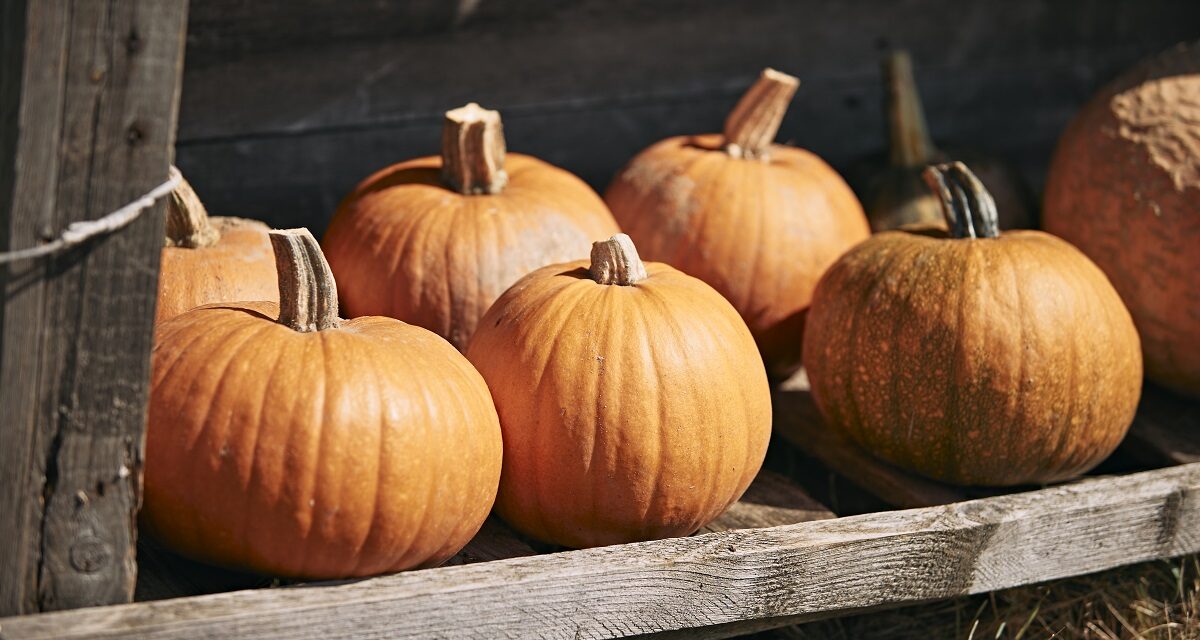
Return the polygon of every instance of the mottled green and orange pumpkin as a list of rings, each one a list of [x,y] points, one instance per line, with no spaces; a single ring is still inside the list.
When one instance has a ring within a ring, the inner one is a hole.
[[[993,201],[976,178],[959,163],[927,171],[945,208],[950,235],[941,229],[882,232],[852,250],[832,265],[818,285],[809,318],[804,357],[814,399],[828,423],[883,460],[935,479],[965,485],[1008,485],[1051,482],[1075,477],[1098,464],[1120,443],[1133,418],[1141,390],[1142,361],[1137,333],[1128,312],[1106,277],[1086,256],[1062,240],[1040,231],[998,232]]]
[[[861,205],[843,179],[823,160],[807,150],[772,143],[799,80],[769,68],[742,98],[726,120],[723,134],[680,136],[660,141],[640,153],[615,177],[604,197],[623,230],[627,232],[648,260],[664,262],[704,281],[728,299],[742,316],[754,336],[771,375],[782,379],[800,366],[804,320],[816,282],[827,267],[851,246],[867,238],[870,231]]]
[[[340,286],[343,308],[349,316],[370,315],[390,316],[434,331],[463,350],[480,318],[500,294],[522,276],[542,266],[586,257],[592,243],[619,231],[605,204],[592,189],[572,174],[530,156],[506,152],[499,114],[472,104],[447,112],[441,156],[417,158],[388,167],[367,178],[341,203],[321,243]]]
[[[767,378],[751,335],[734,308],[708,285],[663,263],[642,263],[627,236],[621,234],[595,245],[590,260],[545,267],[525,277],[503,294],[485,315],[466,353],[491,387],[504,435],[504,463],[496,510],[513,527],[535,538],[572,547],[588,547],[691,534],[720,514],[746,490],[762,464],[771,431],[771,405]]]
[[[315,239],[304,229],[270,233],[278,260],[281,304],[248,302],[200,307],[158,325],[153,355],[146,449],[143,528],[179,553],[205,562],[257,572],[301,578],[338,578],[370,575],[441,563],[465,545],[479,529],[492,506],[500,474],[501,440],[497,416],[485,382],[461,354],[432,332],[385,317],[338,318],[336,288]]]

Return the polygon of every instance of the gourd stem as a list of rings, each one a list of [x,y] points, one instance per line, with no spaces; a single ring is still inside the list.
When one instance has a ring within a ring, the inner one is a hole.
[[[220,232],[211,225],[205,208],[188,182],[184,180],[178,168],[172,166],[168,169],[172,178],[178,176],[179,184],[171,193],[167,205],[166,228],[166,246],[196,248],[212,246],[220,239]]]
[[[956,162],[928,166],[923,173],[924,179],[941,204],[944,217],[954,238],[994,238],[1000,235],[996,208],[993,198],[975,174],[961,162]]]
[[[890,161],[893,166],[906,167],[923,167],[932,161],[936,151],[929,134],[920,98],[913,75],[911,58],[906,51],[894,51],[887,56],[883,64],[886,87],[886,120],[890,144]]]
[[[446,112],[442,140],[442,178],[448,185],[462,194],[471,195],[500,193],[507,184],[507,176],[504,167],[506,149],[501,120],[498,111],[484,109],[474,102],[463,107]]]
[[[331,271],[316,240],[306,228],[284,230],[271,230],[269,234],[276,261],[280,298],[280,311],[278,322],[298,332],[320,331],[338,326],[338,301],[336,285]]]
[[[629,286],[647,278],[647,272],[630,237],[623,233],[617,233],[607,240],[594,242],[591,251],[590,273],[593,280],[600,284],[609,285]]]
[[[726,119],[724,127],[724,148],[732,157],[764,160],[768,158],[770,146],[777,134],[789,104],[799,85],[799,79],[767,67],[761,74],[758,80],[742,97]]]

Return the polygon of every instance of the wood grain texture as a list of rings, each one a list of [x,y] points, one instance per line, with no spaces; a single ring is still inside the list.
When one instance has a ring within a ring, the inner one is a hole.
[[[140,499],[142,442],[156,281],[163,230],[162,203],[124,229],[44,260],[9,264],[0,270],[4,299],[0,330],[0,513],[0,612],[13,613],[130,601],[136,576],[134,514]],[[110,0],[103,2],[41,2],[17,0],[2,5],[3,83],[0,132],[0,250],[31,247],[58,234],[72,221],[96,219],[141,195],[166,179],[174,141],[187,0]]]
[[[1200,462],[1200,400],[1192,399],[1179,395],[1148,382],[1144,388],[1141,402],[1127,438],[1121,447],[1134,458],[1147,465],[1162,466]]]
[[[701,529],[701,533],[707,533],[740,529],[763,528],[837,517],[832,511],[811,497],[793,481],[780,474],[765,469],[760,472],[742,497],[715,520]]]
[[[0,620],[0,635],[7,640],[23,638],[257,638],[431,637],[476,638],[604,638],[721,625],[721,634],[888,604],[901,604],[982,592],[1105,569],[1129,563],[1200,551],[1200,463],[1115,478],[1089,480],[1063,487],[941,506],[554,554],[416,572],[337,585],[251,591]]]
[[[538,0],[528,3],[391,3],[204,0],[195,10],[205,15],[190,32],[178,161],[216,214],[252,215],[278,225],[323,228],[337,203],[364,175],[399,160],[436,152],[442,111],[472,100],[502,111],[510,150],[534,154],[577,173],[596,188],[603,188],[618,168],[642,148],[668,135],[718,130],[728,110],[762,67],[771,66],[799,76],[803,83],[779,135],[841,165],[884,146],[878,55],[891,45],[911,49],[932,132],[937,139],[990,151],[1018,164],[1027,179],[1037,185],[1061,126],[1096,87],[1138,58],[1199,34],[1200,4],[1168,0],[1133,3],[1100,0],[1063,4],[1035,0],[966,6],[946,0],[868,1],[855,3],[689,0],[647,3],[630,0]],[[931,15],[947,16],[954,26],[951,37]],[[469,4],[476,6],[458,19],[449,16]]]
[[[902,508],[909,508],[947,504],[964,500],[970,497],[967,490],[917,476],[873,457],[839,432],[827,427],[811,396],[806,375],[803,370],[773,391],[774,427],[777,433],[790,443],[819,459],[825,466],[891,505]]]

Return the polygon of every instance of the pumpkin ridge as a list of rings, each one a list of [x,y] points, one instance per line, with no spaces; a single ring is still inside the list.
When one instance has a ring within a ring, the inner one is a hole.
[[[263,425],[263,414],[268,403],[264,400],[259,399],[255,417],[251,424],[257,425],[253,430],[245,429],[247,433],[253,432],[253,436],[247,448],[251,452],[248,465],[241,464],[241,455],[237,456],[237,470],[240,483],[244,486],[254,487],[253,478],[256,467],[258,439]],[[238,494],[242,499],[242,503],[237,510],[230,509],[230,513],[239,513],[239,522],[232,528],[236,535],[235,540],[242,540],[243,554],[250,551],[245,543],[248,539],[247,530],[251,524],[253,517],[248,507],[252,500],[250,491],[243,491]],[[270,348],[269,342],[260,338],[249,343],[254,346],[261,346],[274,355],[274,359],[264,378],[262,398],[265,398],[277,373],[284,354],[283,350]],[[238,445],[240,450],[243,443],[239,440]],[[264,325],[264,334],[269,325]],[[247,467],[244,471],[243,466]]]
[[[378,418],[376,426],[378,444],[376,452],[374,492],[370,515],[367,520],[366,532],[356,546],[353,556],[352,574],[363,574],[365,561],[369,559],[363,551],[371,545],[379,530],[377,523],[380,516],[381,499],[384,493],[384,452],[387,448],[384,441],[387,436],[387,412],[384,408],[385,400],[379,386],[371,386],[374,403],[379,405]],[[385,377],[380,371],[377,363],[373,357],[362,360],[361,365],[371,370],[370,379],[381,379]],[[389,558],[387,563],[389,569],[397,566],[397,558]]]
[[[859,350],[860,338],[860,325],[869,323],[859,322],[866,313],[862,310],[869,309],[868,302],[882,284],[884,278],[874,278],[875,283],[861,292],[849,315],[850,323],[847,333],[848,359],[857,362],[862,360]],[[864,418],[864,413],[858,402],[855,384],[858,377],[857,372],[851,372],[846,382],[844,390],[839,394],[846,398],[851,417],[846,423],[852,426],[851,435],[860,445],[867,440],[865,430],[875,431]],[[872,264],[870,274],[890,272],[901,257],[899,248],[892,248],[886,264],[881,267]]]
[[[650,336],[654,335],[654,329],[645,310],[638,306],[631,309],[640,326],[633,333],[640,336],[643,347],[642,352],[648,356],[647,368],[651,371],[659,371],[659,360],[656,345],[650,341]],[[644,455],[649,459],[661,461],[661,454],[667,447],[669,423],[665,405],[656,393],[647,393],[642,396],[654,398],[658,415],[655,444],[652,453]],[[653,477],[649,484],[650,491],[646,500],[645,509],[638,515],[643,519],[656,508],[656,503],[662,499],[662,490],[664,465],[660,462],[654,465]],[[654,285],[649,285],[638,289],[647,300],[654,304],[654,309],[666,309],[661,300],[656,294]],[[680,334],[674,318],[668,313],[659,313],[659,319],[663,320],[677,345]],[[689,387],[687,395],[694,397]],[[673,392],[678,393],[678,387],[673,387]],[[626,314],[622,314],[617,318],[624,318]]]
[[[918,243],[910,246],[902,245],[896,247],[896,251],[903,255],[907,268],[903,270],[906,280],[901,283],[897,283],[897,287],[907,291],[897,305],[901,312],[892,322],[890,343],[889,347],[900,354],[901,333],[911,312],[914,297],[917,290],[917,284],[928,278],[934,260],[919,260],[924,249]],[[901,404],[894,400],[901,396],[900,382],[907,377],[905,372],[898,373],[894,369],[886,372],[890,388],[889,396],[892,413],[892,425],[902,424]],[[911,439],[911,429],[917,417],[917,412],[912,410],[909,420],[909,428],[907,438]]]

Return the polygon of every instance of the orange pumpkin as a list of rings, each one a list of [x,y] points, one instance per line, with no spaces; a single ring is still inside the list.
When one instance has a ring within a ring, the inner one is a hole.
[[[280,306],[265,302],[205,306],[158,325],[154,351],[146,449],[143,526],[166,545],[197,560],[270,574],[303,578],[336,578],[370,575],[441,563],[467,543],[481,526],[494,501],[502,456],[497,414],[484,381],[461,354],[432,332],[379,316],[339,321],[335,285],[314,238],[304,229],[270,233],[279,259]]]
[[[949,161],[950,157],[969,165],[996,201],[1000,229],[1028,228],[1036,225],[1031,196],[1016,172],[1003,162],[974,151],[951,148],[944,152],[935,146],[929,134],[921,101],[913,75],[911,58],[906,51],[894,51],[884,59],[886,125],[890,142],[887,157],[872,157],[862,162],[849,173],[853,185],[858,185],[873,230],[879,231],[897,228],[907,224],[943,225],[941,205],[937,197],[928,191],[921,173],[929,164]]]
[[[640,153],[618,174],[604,197],[621,225],[649,260],[663,261],[710,284],[733,304],[751,329],[771,376],[784,377],[799,367],[804,319],[816,282],[827,267],[851,246],[867,238],[869,229],[861,206],[842,178],[819,157],[803,149],[771,144],[798,82],[794,77],[768,69],[738,104],[725,123],[724,135],[681,136],[663,140]]]
[[[998,232],[994,204],[980,182],[960,162],[927,171],[945,208],[952,238],[942,230],[882,232],[849,252],[828,269],[815,293],[805,345],[805,364],[815,400],[829,424],[884,460],[937,480],[970,485],[1008,485],[1051,482],[1074,477],[1095,466],[1116,448],[1132,421],[1140,394],[1142,366],[1138,337],[1129,314],[1103,273],[1078,250],[1054,236],[1038,231]]]
[[[627,235],[594,244],[591,260],[546,267],[523,278],[498,300],[481,322],[466,354],[491,386],[505,440],[504,463],[496,509],[515,528],[541,540],[573,547],[587,547],[690,534],[719,515],[745,491],[762,464],[771,431],[771,407],[767,380],[752,337],[735,310],[709,286],[666,265],[641,262]]]
[[[1148,378],[1179,391],[1200,397],[1200,224],[1200,43],[1180,46],[1137,66],[1106,87],[1081,110],[1063,134],[1052,161],[1045,190],[1044,223],[1046,230],[1071,242],[1096,262],[1111,280],[1131,312],[1142,338]]]
[[[447,113],[441,157],[425,157],[390,166],[366,179],[341,204],[322,242],[341,289],[342,302],[349,315],[387,315],[430,329],[463,350],[481,317],[500,294],[522,276],[542,266],[585,257],[592,242],[617,232],[616,223],[599,197],[576,176],[530,156],[506,153],[499,114],[471,104]]]
[[[256,300],[277,302],[279,298],[274,258],[267,234],[269,227],[258,221],[227,217],[210,217],[191,186],[180,175],[180,184],[172,193],[167,205],[166,244],[161,254],[156,322],[167,320],[195,307],[211,303]],[[171,167],[172,175],[178,175],[178,169]]]

